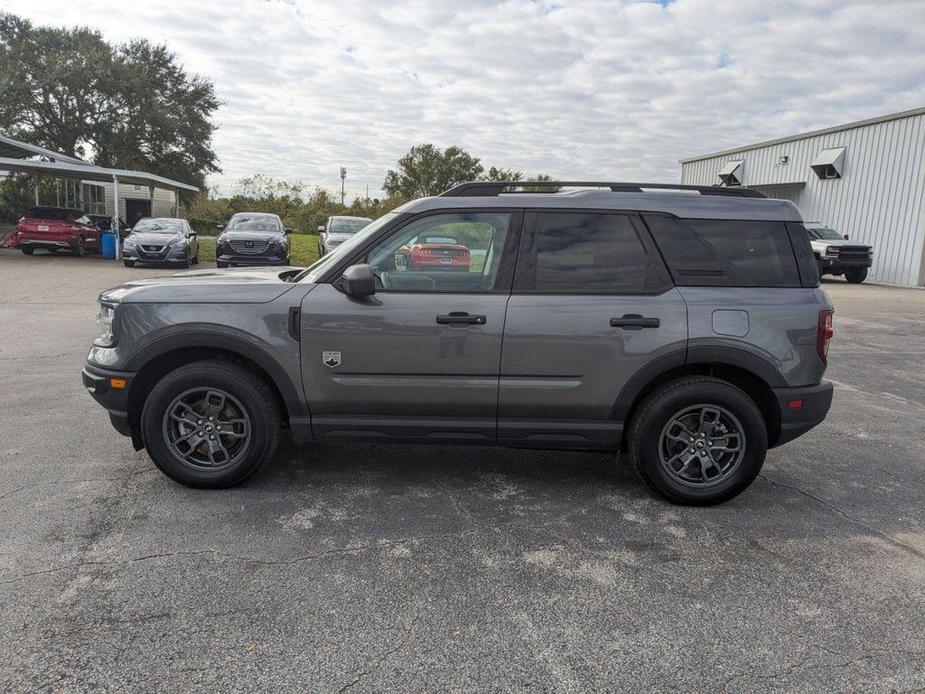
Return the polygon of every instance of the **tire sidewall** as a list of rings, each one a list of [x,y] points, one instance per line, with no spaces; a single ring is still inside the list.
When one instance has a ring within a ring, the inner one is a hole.
[[[187,485],[201,487],[226,487],[239,483],[251,475],[272,455],[276,440],[273,429],[278,425],[273,413],[268,413],[261,393],[248,378],[242,377],[238,369],[207,367],[198,372],[190,369],[181,369],[166,376],[152,389],[143,409],[141,423],[145,445],[152,459],[159,468],[172,479]],[[177,396],[191,388],[216,387],[232,395],[246,411],[251,423],[252,437],[242,458],[232,466],[217,470],[195,469],[178,461],[164,440],[163,419],[166,409]]]
[[[672,501],[693,505],[704,505],[720,503],[737,495],[749,485],[761,470],[767,450],[767,429],[760,410],[746,393],[731,384],[707,381],[667,388],[654,395],[651,401],[642,408],[640,419],[634,422],[631,435],[631,451],[636,469],[646,482]],[[674,415],[689,406],[704,405],[719,405],[732,413],[743,427],[746,443],[745,454],[738,467],[729,477],[716,485],[704,488],[686,486],[671,476],[662,465],[659,454],[660,439],[663,428]]]

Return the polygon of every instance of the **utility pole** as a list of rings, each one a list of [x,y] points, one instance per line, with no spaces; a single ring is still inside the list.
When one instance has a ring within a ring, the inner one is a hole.
[[[341,193],[341,205],[343,206],[345,202],[345,180],[347,173],[347,168],[342,166],[340,169],[340,175],[342,184]]]

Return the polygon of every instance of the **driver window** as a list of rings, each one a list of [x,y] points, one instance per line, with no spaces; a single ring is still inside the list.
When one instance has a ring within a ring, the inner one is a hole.
[[[377,278],[377,285],[386,291],[444,291],[475,292],[493,290],[498,276],[504,245],[510,229],[511,215],[504,212],[494,213],[452,213],[432,215],[418,219],[401,228],[390,237],[371,250],[365,260],[372,268]]]

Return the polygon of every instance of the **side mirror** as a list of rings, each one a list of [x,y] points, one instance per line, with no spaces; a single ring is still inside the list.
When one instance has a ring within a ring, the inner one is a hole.
[[[845,234],[844,237],[845,240],[848,240],[849,238],[848,234]]]
[[[192,231],[187,233],[187,238],[195,238],[197,235],[195,231]]]
[[[285,227],[284,230],[285,234],[291,234],[293,233],[293,229],[290,227]]]
[[[223,224],[219,224],[217,225],[216,225],[219,230],[223,230],[225,227],[225,225]]]
[[[325,228],[326,229],[324,225],[320,225],[317,227],[317,231],[322,233],[325,232]]]
[[[342,275],[339,282],[341,289],[350,296],[355,297],[363,297],[375,294],[375,276],[371,267],[367,264],[357,264],[347,268]]]

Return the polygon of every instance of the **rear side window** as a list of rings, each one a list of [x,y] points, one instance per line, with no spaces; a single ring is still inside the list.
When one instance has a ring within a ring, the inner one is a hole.
[[[794,287],[802,286],[786,224],[780,222],[682,219],[659,215],[644,215],[645,220],[677,284],[684,286]]]
[[[532,238],[532,249],[524,249],[528,256],[527,265],[532,267],[532,281],[526,277],[521,289],[550,294],[559,293],[594,294],[643,292],[655,288],[650,280],[649,257],[629,217],[620,214],[539,212],[535,214]]]

